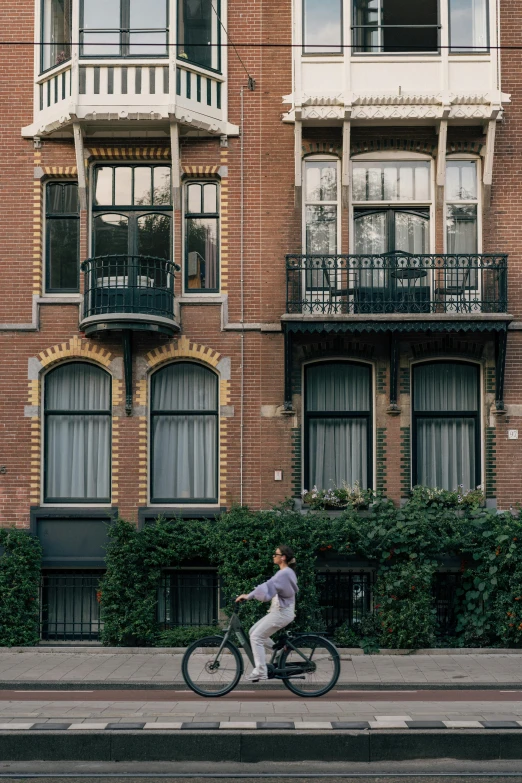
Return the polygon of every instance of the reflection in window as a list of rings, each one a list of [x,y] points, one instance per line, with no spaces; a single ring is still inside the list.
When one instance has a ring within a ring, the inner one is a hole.
[[[195,363],[179,362],[168,366],[153,375],[151,391],[151,457],[152,469],[151,502],[217,502],[218,385],[218,380],[215,373]]]
[[[135,166],[131,167],[123,166],[102,166],[95,169],[95,206],[139,206],[170,205],[171,198],[170,167],[160,166]]]
[[[439,45],[438,0],[425,0],[414,2],[407,0],[353,0],[353,45],[355,53],[372,52],[398,53],[419,52],[437,52]]]
[[[182,58],[206,68],[220,70],[220,35],[219,12],[219,0],[178,0],[178,57]]]
[[[45,196],[46,212],[46,222],[45,226],[46,238],[46,292],[62,293],[79,291],[79,208],[77,183],[65,183],[49,182],[46,186]]]
[[[219,221],[218,198],[218,187],[216,182],[205,183],[190,183],[186,185],[185,191],[186,197],[185,220],[185,287],[187,291],[219,291],[219,262],[218,241]]]
[[[337,170],[338,164],[336,160],[324,161],[317,161],[311,160],[305,162],[305,214],[306,236],[306,254],[337,254],[337,227],[338,193]]]
[[[110,502],[111,385],[109,373],[88,363],[74,362],[57,367],[46,376],[44,406],[45,420],[44,494],[46,502]]]
[[[82,0],[80,15],[80,36],[82,56],[167,56],[167,4],[166,0],[126,0]]]
[[[446,162],[446,253],[459,255],[478,254],[477,175],[476,161],[457,161]],[[461,257],[458,262],[458,269],[445,269],[444,282],[441,290],[447,295],[459,296],[466,290],[477,288],[478,283],[478,270],[476,260]]]
[[[342,53],[342,6],[340,0],[304,0],[303,14],[304,20],[303,40],[304,44],[304,52],[308,54]]]
[[[449,0],[450,51],[455,52],[488,52],[488,33],[487,0]]]
[[[305,482],[307,490],[316,485],[319,489],[327,489],[333,485],[340,486],[345,482],[352,486],[358,481],[363,488],[367,488],[371,479],[371,432],[370,427],[371,405],[371,371],[368,366],[348,362],[338,363],[333,363],[309,365],[306,369],[305,406],[307,465]]]
[[[460,363],[436,362],[415,366],[413,374],[413,398],[414,456],[413,483],[455,491],[460,485],[466,490],[475,488],[480,482],[479,407],[479,372],[477,366]]]
[[[409,161],[395,162],[366,161],[353,163],[353,201],[427,201],[430,197],[430,163]]]
[[[70,59],[71,55],[72,5],[72,0],[43,0],[42,39],[42,60],[41,67],[43,71]]]

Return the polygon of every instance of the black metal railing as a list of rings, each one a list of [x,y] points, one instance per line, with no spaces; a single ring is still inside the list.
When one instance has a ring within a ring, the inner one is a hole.
[[[398,313],[412,314],[449,313],[458,314],[507,313],[507,254],[455,255],[413,255],[402,251],[377,255],[286,255],[287,313],[310,315],[375,314]]]
[[[459,599],[456,591],[462,585],[462,575],[458,572],[436,572],[432,586],[432,594],[436,611],[437,627],[437,634],[441,637],[454,635],[456,630]]]
[[[355,629],[366,614],[372,611],[372,598],[373,574],[369,572],[334,571],[316,573],[316,584],[320,606],[327,633],[332,634],[339,626],[346,624]]]
[[[217,623],[218,617],[218,576],[216,571],[182,571],[167,571],[163,572],[158,593],[158,604],[157,619],[161,628],[166,629],[178,626],[207,626]]]
[[[95,641],[99,639],[101,629],[99,595],[99,582],[102,575],[101,571],[54,571],[42,573],[41,582],[41,639],[47,641]]]
[[[83,317],[111,314],[146,314],[173,319],[174,297],[174,283],[175,271],[179,271],[180,267],[172,261],[150,256],[134,255],[107,255],[88,259],[82,263],[81,267],[85,277]]]

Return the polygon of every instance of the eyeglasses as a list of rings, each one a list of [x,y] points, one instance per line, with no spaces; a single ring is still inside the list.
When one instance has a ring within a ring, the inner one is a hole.
[[[277,552],[273,554],[273,557],[278,557],[283,556],[282,553],[279,553]]]

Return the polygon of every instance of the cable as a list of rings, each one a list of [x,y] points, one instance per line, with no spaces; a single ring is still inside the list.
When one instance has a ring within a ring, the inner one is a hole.
[[[224,31],[227,38],[230,42],[227,46],[232,46],[247,75],[248,81],[248,87],[252,92],[255,88],[255,80],[251,76],[245,64],[239,54],[235,45],[231,39],[226,28],[225,27],[220,16],[216,10],[214,4],[211,0],[211,6],[221,26]],[[221,44],[210,44],[208,45],[216,46]]]
[[[231,47],[235,49],[240,48],[304,48],[304,44],[280,43],[231,43],[209,43],[205,46],[214,47]],[[472,46],[461,46],[455,54],[460,55],[464,53],[476,54],[477,56],[486,55],[493,51],[522,51],[522,45],[500,45],[498,46],[489,46],[486,51],[478,49]],[[405,56],[430,55],[437,55],[441,49],[452,50],[451,46],[441,45],[434,51],[404,51],[402,47],[395,47],[387,46],[387,50],[396,49],[396,52],[358,52],[362,55],[383,55],[397,53]],[[80,46],[79,42],[56,42],[50,43],[31,41],[0,41],[0,46]],[[357,49],[361,46],[349,44],[339,44],[338,49]],[[319,45],[307,45],[307,49],[316,48],[318,54],[324,54],[324,48]],[[142,46],[150,46],[150,43],[133,43],[133,47]],[[178,47],[178,42],[167,43],[167,47]],[[100,44],[82,44],[83,48]],[[248,70],[238,54],[247,74]],[[96,55],[96,59],[103,59],[103,56]],[[132,59],[127,57],[128,61],[132,63]],[[111,55],[109,59],[113,59],[115,55]],[[331,51],[327,55],[332,56]]]

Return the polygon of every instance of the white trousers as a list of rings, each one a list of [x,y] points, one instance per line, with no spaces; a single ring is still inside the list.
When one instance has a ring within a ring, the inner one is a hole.
[[[257,674],[261,676],[267,676],[267,671],[265,648],[270,648],[274,645],[270,638],[272,634],[290,624],[295,618],[295,607],[293,604],[285,608],[274,607],[262,618],[252,626],[249,633],[255,664],[253,674]]]

